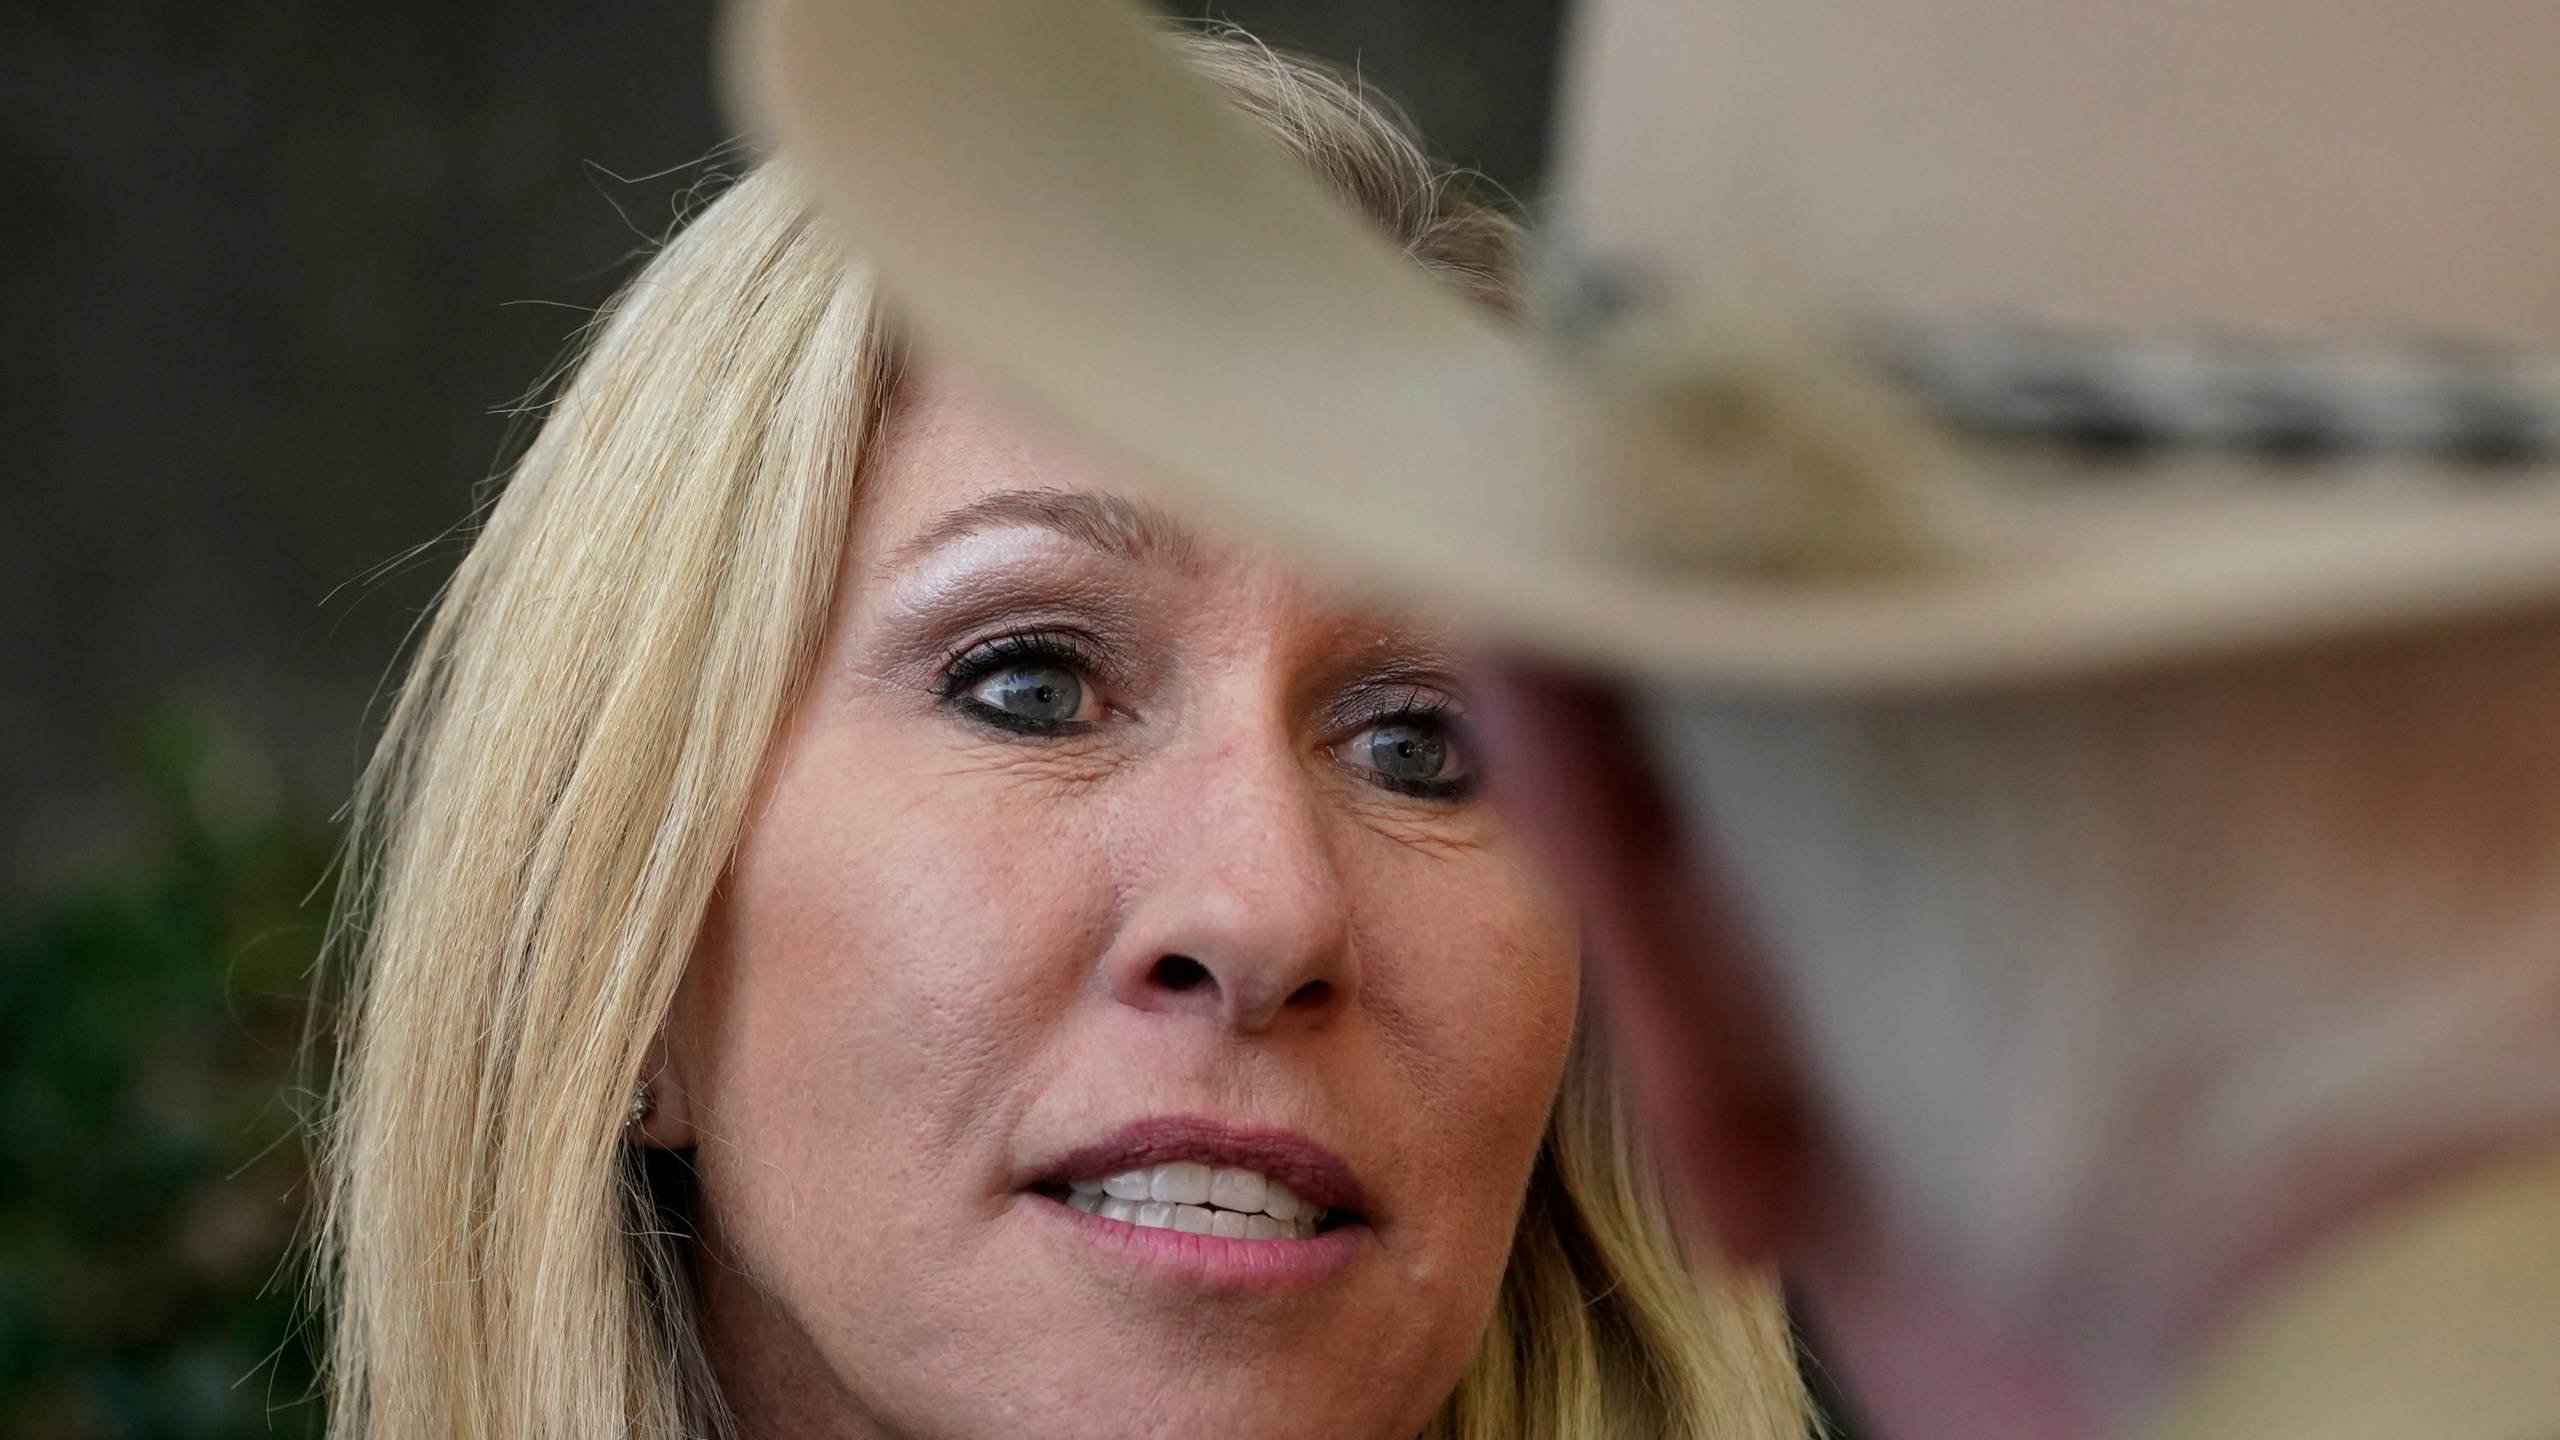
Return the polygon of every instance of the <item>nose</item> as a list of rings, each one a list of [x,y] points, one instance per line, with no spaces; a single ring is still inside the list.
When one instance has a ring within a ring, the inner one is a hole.
[[[1316,1026],[1351,1003],[1358,981],[1346,891],[1328,837],[1322,800],[1303,767],[1277,740],[1220,746],[1191,766],[1169,767],[1141,803],[1151,812],[1138,824],[1144,853],[1127,857],[1133,881],[1123,924],[1105,964],[1114,998],[1133,1009],[1208,1017],[1235,1034],[1260,1034],[1290,1026]]]

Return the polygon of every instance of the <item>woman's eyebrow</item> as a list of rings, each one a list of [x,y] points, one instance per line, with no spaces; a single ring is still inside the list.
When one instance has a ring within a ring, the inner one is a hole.
[[[1051,488],[996,491],[976,498],[937,517],[919,533],[900,544],[889,557],[888,569],[905,568],[942,546],[990,529],[1025,525],[1046,529],[1127,564],[1160,563],[1183,569],[1196,568],[1198,548],[1194,532],[1163,509],[1148,502],[1115,495]]]

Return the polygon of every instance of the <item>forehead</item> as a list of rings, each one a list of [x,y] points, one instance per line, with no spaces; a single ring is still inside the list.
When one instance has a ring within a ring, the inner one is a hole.
[[[1095,497],[1140,507],[1185,550],[1218,552],[1215,561],[1247,560],[1247,546],[1236,540],[1157,513],[1153,491],[1128,471],[1025,415],[994,387],[940,357],[918,355],[893,398],[862,491],[855,541],[863,559],[875,565],[893,562],[901,549],[930,538],[937,527],[993,497],[1046,494]]]
[[[1142,592],[1169,601],[1197,621],[1237,622],[1239,606],[1289,628],[1325,653],[1364,654],[1382,650],[1453,667],[1461,646],[1455,627],[1330,576],[1314,573],[1276,547],[1166,509],[1147,480],[1041,423],[963,367],[919,353],[893,397],[857,497],[837,616],[840,625],[893,596],[985,586],[994,573],[1034,590],[1062,583],[1069,572],[1126,600]],[[1039,531],[1029,551],[1009,537]],[[1049,556],[1029,570],[1017,568],[1035,555]]]

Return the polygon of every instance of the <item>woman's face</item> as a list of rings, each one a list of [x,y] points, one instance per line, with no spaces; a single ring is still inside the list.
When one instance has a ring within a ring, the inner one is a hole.
[[[948,369],[925,364],[902,391],[862,494],[821,660],[769,763],[760,799],[670,1019],[649,1142],[695,1148],[707,1250],[698,1272],[714,1361],[747,1435],[1410,1437],[1455,1383],[1485,1321],[1573,1026],[1577,964],[1568,919],[1516,836],[1480,797],[1445,634],[1344,602],[1267,553],[1175,521],[1118,478],[1016,420]]]

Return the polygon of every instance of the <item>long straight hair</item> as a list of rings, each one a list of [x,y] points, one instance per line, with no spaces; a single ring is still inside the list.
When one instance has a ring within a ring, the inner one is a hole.
[[[322,1134],[321,1277],[329,1314],[333,1425],[346,1440],[677,1440],[724,1426],[690,1302],[683,1206],[622,1137],[636,1078],[742,829],[758,770],[813,661],[869,451],[896,375],[896,348],[868,275],[833,243],[789,172],[767,165],[709,204],[620,294],[440,601],[362,784],[354,816],[354,898],[341,923],[336,1084]],[[1444,1440],[1611,1436],[1759,1440],[1802,1434],[1806,1421],[1782,1314],[1771,1285],[1684,1258],[1605,1076],[1585,1047],[1571,1066],[1528,1189],[1509,1266],[1476,1358],[1426,1433]],[[1187,59],[1434,271],[1493,305],[1507,297],[1517,230],[1434,166],[1399,119],[1337,76],[1228,34],[1178,38]]]

